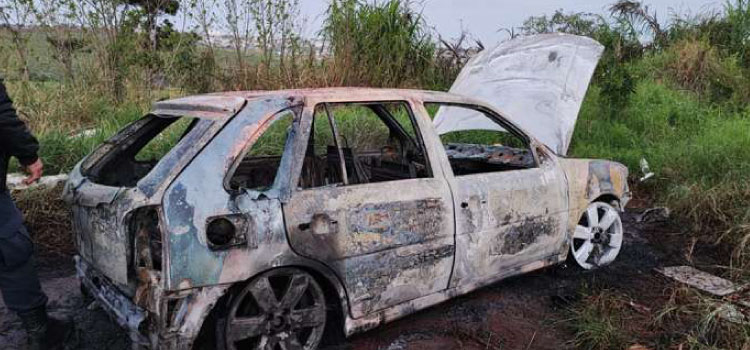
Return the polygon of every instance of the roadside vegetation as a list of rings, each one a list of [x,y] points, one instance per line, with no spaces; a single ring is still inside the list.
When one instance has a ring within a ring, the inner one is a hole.
[[[152,101],[199,92],[333,86],[403,87],[447,90],[470,54],[485,47],[465,34],[449,39],[437,36],[405,0],[378,1],[336,0],[330,4],[321,33],[307,33],[298,0],[210,0],[132,1],[8,0],[0,8],[0,70],[19,111],[39,137],[48,173],[68,171],[77,161],[127,123],[144,115]],[[691,16],[680,14],[657,18],[645,4],[633,1],[617,1],[607,16],[560,11],[548,16],[528,18],[523,27],[507,31],[511,36],[560,31],[592,37],[607,46],[580,114],[569,156],[612,159],[628,165],[637,198],[647,198],[649,204],[670,207],[673,221],[683,223],[682,247],[674,247],[694,263],[720,267],[711,271],[739,282],[750,282],[750,69],[750,0],[727,0],[722,11]],[[672,322],[688,328],[678,333],[675,327],[659,327],[667,344],[684,344],[686,349],[750,349],[749,326],[726,325],[719,321],[709,299],[677,290],[654,325]],[[609,290],[585,296],[586,303],[575,306],[571,322],[576,347],[594,349],[621,348],[638,340],[620,331],[628,322],[622,296]],[[642,182],[641,164],[645,159],[655,176]],[[167,13],[195,26],[178,27],[163,17]]]

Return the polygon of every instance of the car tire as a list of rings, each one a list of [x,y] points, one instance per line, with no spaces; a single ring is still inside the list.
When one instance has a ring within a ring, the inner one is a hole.
[[[283,349],[315,349],[320,345],[326,326],[328,312],[323,290],[313,276],[303,270],[295,268],[278,268],[255,277],[231,295],[221,307],[216,326],[216,348],[229,350],[242,349],[275,349],[278,345]]]
[[[619,212],[616,208],[606,202],[592,202],[587,206],[571,236],[569,258],[570,262],[585,270],[592,270],[612,263],[619,254],[623,241],[624,231]]]

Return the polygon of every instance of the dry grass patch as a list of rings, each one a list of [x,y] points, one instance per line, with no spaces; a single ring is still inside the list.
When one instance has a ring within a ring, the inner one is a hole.
[[[75,252],[75,246],[73,241],[70,214],[70,208],[61,200],[62,185],[49,189],[37,188],[13,192],[13,196],[19,209],[23,213],[25,221],[36,247],[36,255],[43,257],[71,257]]]

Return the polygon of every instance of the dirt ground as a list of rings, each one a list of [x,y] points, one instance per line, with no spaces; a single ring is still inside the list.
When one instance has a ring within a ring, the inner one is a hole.
[[[573,333],[566,324],[570,306],[584,295],[594,291],[615,290],[632,298],[633,304],[648,308],[658,306],[665,298],[665,288],[673,284],[654,272],[654,268],[681,262],[682,258],[671,254],[663,248],[669,237],[676,236],[662,223],[636,224],[637,211],[628,211],[623,218],[626,232],[625,243],[617,261],[612,265],[593,272],[583,272],[573,267],[559,266],[508,279],[461,297],[446,302],[363,334],[352,337],[340,348],[397,350],[404,349],[573,349]],[[49,309],[54,314],[70,317],[75,319],[80,349],[129,349],[127,337],[107,315],[94,304],[89,306],[83,302],[70,259],[39,258],[40,274],[44,288],[50,298]],[[3,349],[23,349],[24,337],[19,320],[0,304],[0,343]]]

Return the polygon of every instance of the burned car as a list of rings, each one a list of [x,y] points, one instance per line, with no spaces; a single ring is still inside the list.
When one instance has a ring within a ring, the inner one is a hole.
[[[207,343],[209,348],[314,349],[328,337],[358,333],[510,276],[571,260],[587,270],[613,262],[624,237],[619,214],[629,199],[626,167],[613,161],[565,159],[575,117],[602,47],[589,39],[554,35],[517,39],[475,57],[450,92],[352,88],[217,93],[157,102],[151,113],[124,128],[75,167],[63,194],[72,207],[77,248],[76,267],[83,287],[128,331],[133,343],[154,348],[183,349]],[[512,75],[507,79],[495,79],[492,72]],[[491,92],[480,100],[467,94],[481,95],[489,87]]]

